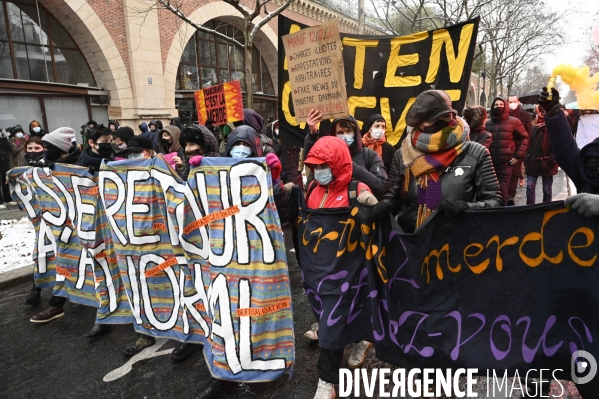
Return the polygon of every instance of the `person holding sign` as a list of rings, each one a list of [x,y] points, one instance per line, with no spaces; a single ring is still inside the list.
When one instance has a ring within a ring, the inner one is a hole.
[[[489,152],[483,145],[468,140],[469,126],[452,107],[451,100],[448,94],[441,90],[428,90],[418,96],[406,116],[406,124],[411,127],[400,149],[396,151],[390,173],[390,181],[383,200],[370,209],[368,217],[373,220],[379,220],[390,212],[397,216],[398,223],[405,232],[411,233],[420,226],[438,209],[455,218],[468,209],[502,206],[503,202]]]
[[[366,184],[377,198],[382,197],[387,176],[381,157],[374,151],[369,148],[364,148],[360,131],[357,122],[352,116],[333,120],[328,135],[340,138],[345,142],[349,149],[352,159],[352,178]],[[305,153],[309,153],[312,148],[317,141],[319,132],[318,125],[322,120],[322,113],[316,109],[312,109],[309,113],[306,122],[308,126],[309,132],[305,139],[304,146]]]

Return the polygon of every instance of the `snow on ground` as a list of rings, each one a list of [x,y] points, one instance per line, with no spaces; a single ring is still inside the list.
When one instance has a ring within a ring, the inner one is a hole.
[[[3,236],[0,240],[0,273],[2,273],[29,265],[33,265],[32,256],[35,243],[35,234],[33,225],[25,216],[24,218],[11,220],[0,220],[0,232]]]

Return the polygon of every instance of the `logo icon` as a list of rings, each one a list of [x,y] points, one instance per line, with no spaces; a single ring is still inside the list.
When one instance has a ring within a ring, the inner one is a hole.
[[[589,382],[594,378],[597,373],[597,364],[596,360],[593,355],[583,350],[577,350],[572,354],[571,361],[571,371],[572,381],[577,384],[585,384]],[[586,373],[583,377],[579,375]]]

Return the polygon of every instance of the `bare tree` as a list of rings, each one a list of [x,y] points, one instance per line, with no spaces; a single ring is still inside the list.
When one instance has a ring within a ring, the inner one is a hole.
[[[240,47],[244,51],[245,71],[244,69],[245,77],[247,106],[253,109],[253,91],[252,52],[253,44],[257,34],[263,26],[279,14],[291,4],[291,0],[286,0],[281,6],[270,12],[266,9],[271,0],[253,0],[253,9],[249,9],[244,6],[237,0],[222,0],[226,3],[232,6],[241,13],[244,19],[244,40],[242,44],[237,40],[215,30],[204,27],[191,19],[183,10],[184,4],[184,0],[147,0],[152,5],[143,12],[147,12],[153,9],[162,9],[170,11],[180,19],[197,30],[211,34],[227,42]],[[255,24],[254,20],[263,13],[267,14],[264,18]]]
[[[442,18],[434,7],[434,0],[370,0],[369,14],[376,17],[371,18],[370,23],[377,26],[382,30],[394,35],[405,35],[424,30],[428,30],[435,29],[443,25]]]
[[[589,66],[592,73],[599,73],[599,44],[594,43],[590,44],[586,55],[583,60],[583,63],[588,66]]]
[[[525,73],[521,74],[519,78],[514,83],[512,90],[512,94],[520,96],[531,91],[539,89],[547,85],[548,80],[552,72],[545,70],[540,64],[535,64],[526,69]]]

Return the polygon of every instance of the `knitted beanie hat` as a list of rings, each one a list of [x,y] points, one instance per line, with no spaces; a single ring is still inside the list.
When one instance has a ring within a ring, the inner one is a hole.
[[[71,146],[71,141],[75,136],[75,132],[73,129],[66,127],[61,127],[45,135],[42,139],[42,141],[51,144],[59,149],[67,154]]]

